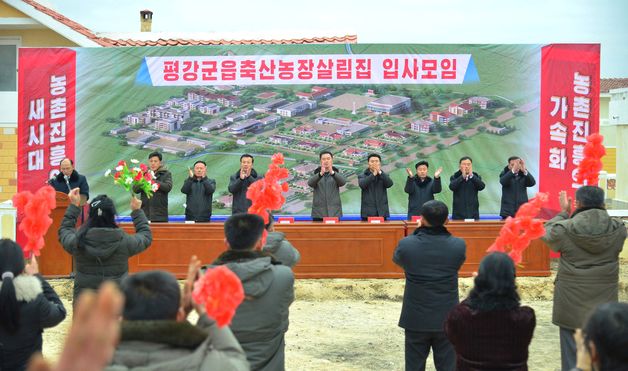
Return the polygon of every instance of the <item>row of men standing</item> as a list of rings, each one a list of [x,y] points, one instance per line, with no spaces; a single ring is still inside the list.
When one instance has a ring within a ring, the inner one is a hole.
[[[319,154],[320,164],[309,177],[308,184],[313,190],[313,199],[311,215],[314,221],[322,221],[324,217],[343,217],[340,189],[347,183],[346,177],[333,164],[333,154],[327,150]],[[382,170],[381,155],[369,154],[367,168],[358,175],[358,184],[361,189],[361,217],[363,221],[372,216],[390,218],[387,190],[394,184],[390,176]],[[479,206],[478,193],[486,187],[479,174],[473,171],[473,161],[466,155],[459,160],[459,170],[451,176],[449,187],[453,194],[452,220],[479,219]],[[209,222],[211,218],[213,195],[216,189],[216,180],[207,177],[207,164],[200,160],[194,163],[193,169],[189,169],[189,177],[184,180],[181,192],[186,195],[185,214],[186,221]],[[528,172],[524,161],[517,157],[511,157],[500,175],[502,194],[500,217],[514,216],[520,205],[528,201],[527,188],[536,185],[534,177]],[[159,188],[150,199],[138,187],[133,190],[141,195],[142,208],[151,222],[168,222],[168,195],[173,186],[172,175],[163,165],[161,153],[154,152],[149,155],[149,168]],[[422,204],[434,199],[434,195],[442,191],[441,168],[436,169],[433,177],[428,176],[429,165],[427,161],[420,161],[415,166],[415,173],[407,167],[408,175],[404,189],[408,196],[408,219],[421,214]],[[240,158],[240,167],[230,178],[228,190],[233,196],[232,213],[247,212],[252,202],[245,197],[249,186],[263,176],[254,169],[254,157],[244,153]],[[83,202],[89,198],[89,188],[86,178],[75,171],[71,159],[64,159],[60,165],[60,173],[48,182],[58,191],[66,192],[75,187],[80,188]]]

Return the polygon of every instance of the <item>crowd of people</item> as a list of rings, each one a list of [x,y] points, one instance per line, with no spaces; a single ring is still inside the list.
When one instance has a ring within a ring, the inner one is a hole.
[[[236,212],[224,222],[225,251],[205,267],[193,256],[182,292],[174,275],[159,270],[128,275],[128,258],[150,247],[152,236],[147,214],[167,221],[167,190],[172,187],[172,176],[162,168],[160,155],[149,158],[158,182],[166,185],[163,197],[130,201],[135,234],[126,234],[115,222],[116,211],[113,200],[101,194],[90,201],[87,220],[76,229],[81,204],[88,198],[81,187],[68,188],[70,203],[58,232],[62,247],[75,258],[74,321],[57,366],[36,357],[42,348],[42,329],[60,324],[67,312],[55,291],[39,274],[35,257],[26,262],[21,247],[11,240],[0,240],[0,370],[168,370],[172,369],[263,370],[285,370],[285,337],[289,322],[289,308],[295,298],[293,269],[300,259],[299,251],[273,225],[257,215]],[[436,370],[528,370],[529,347],[537,323],[533,308],[521,304],[516,283],[516,268],[511,258],[503,253],[490,253],[482,259],[468,297],[460,301],[457,275],[467,256],[465,240],[452,236],[447,229],[449,207],[432,196],[441,190],[440,167],[432,178],[427,175],[429,164],[419,161],[415,173],[408,171],[409,216],[418,213],[421,217],[414,232],[399,242],[391,259],[405,271],[405,287],[399,323],[405,334],[405,370],[424,370],[427,358],[432,351]],[[604,206],[604,190],[594,186],[583,186],[575,193],[575,209],[564,191],[559,196],[561,212],[546,223],[545,243],[561,254],[555,284],[552,322],[559,328],[562,370],[628,370],[628,304],[618,302],[619,280],[619,256],[626,238],[626,227],[621,219],[610,217]],[[245,295],[229,326],[220,327],[191,296],[193,284],[204,270],[224,265],[240,279]],[[321,153],[321,165],[307,182],[315,189],[313,217],[320,218],[331,212],[343,214],[339,198],[328,198],[327,192],[336,192],[347,181],[333,165],[333,154]],[[485,187],[479,175],[473,171],[470,157],[460,159],[460,170],[452,176],[449,187],[454,191],[454,215],[477,217],[477,192]],[[387,216],[386,190],[393,182],[381,169],[381,156],[369,156],[369,169],[358,177],[363,191],[363,205],[374,203],[363,211]],[[525,189],[535,182],[521,159],[512,157],[499,179],[512,202],[502,203],[502,214],[511,216],[527,198]],[[253,168],[253,158],[245,154],[241,159],[242,169],[231,177],[230,189],[234,194],[234,207],[247,208],[247,200],[235,196],[260,177]],[[194,200],[198,193],[211,194],[216,182],[206,179],[206,163],[196,162],[182,190],[196,207],[202,203]],[[192,310],[199,315],[195,326],[187,319]]]
[[[339,218],[343,216],[340,188],[346,185],[348,179],[333,163],[334,155],[329,151],[324,151],[319,154],[320,166],[313,171],[307,182],[313,193],[311,215],[312,221],[321,221],[327,217]],[[370,217],[381,217],[387,220],[390,216],[387,191],[395,184],[390,176],[382,170],[382,156],[376,153],[368,154],[366,170],[358,174],[358,184],[361,189],[361,201],[360,218],[365,221]],[[450,177],[449,189],[453,192],[452,220],[480,219],[478,193],[486,187],[481,176],[473,170],[473,160],[465,155],[459,161],[459,170]],[[188,177],[184,180],[180,192],[186,196],[185,209],[185,221],[211,222],[213,195],[216,190],[216,179],[208,178],[206,161],[198,160],[188,170]],[[537,184],[534,178],[528,171],[523,159],[513,156],[508,159],[507,165],[499,175],[502,192],[500,215],[503,219],[515,215],[517,209],[528,200],[527,189]],[[162,153],[154,152],[148,155],[148,168],[158,188],[150,199],[138,185],[132,190],[140,195],[144,212],[150,222],[168,222],[168,196],[173,187],[172,173],[164,166]],[[421,206],[442,191],[441,166],[434,172],[433,177],[429,176],[429,163],[423,160],[415,164],[415,170],[405,169],[408,175],[404,189],[408,196],[407,219],[421,215]],[[245,197],[249,186],[264,176],[254,169],[254,157],[248,153],[240,156],[240,167],[229,179],[228,190],[232,196],[232,214],[247,212],[252,202]],[[57,191],[68,193],[74,188],[80,188],[81,206],[89,199],[89,188],[86,178],[75,170],[71,159],[65,159],[60,162],[59,174],[48,181]]]

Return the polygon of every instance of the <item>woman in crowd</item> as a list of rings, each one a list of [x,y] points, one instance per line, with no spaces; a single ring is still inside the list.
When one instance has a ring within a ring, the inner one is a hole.
[[[523,371],[527,370],[528,348],[532,338],[536,322],[534,310],[527,306],[521,306],[515,283],[515,265],[508,255],[496,252],[488,255],[482,260],[469,297],[451,310],[445,323],[445,332],[455,349],[457,358],[456,363],[457,370],[484,370]]]
[[[24,370],[32,354],[42,351],[42,333],[44,328],[53,327],[63,321],[66,315],[66,311],[60,299],[54,290],[38,273],[38,267],[36,259],[32,258],[30,263],[25,265],[23,252],[20,246],[10,239],[1,239],[0,244],[0,272],[1,276],[0,287],[0,370]]]
[[[577,366],[573,371],[623,371],[628,370],[628,303],[621,302],[603,304],[597,307],[588,319],[582,330],[576,330],[575,337],[577,348]]]
[[[136,231],[135,235],[129,235],[117,226],[115,221],[116,211],[113,200],[105,195],[99,195],[91,201],[88,220],[77,230],[75,226],[81,210],[79,206],[80,200],[79,188],[75,188],[69,194],[70,203],[64,217],[58,232],[60,243],[66,251],[74,256],[76,267],[76,275],[74,285],[74,300],[82,289],[97,289],[104,280],[111,280],[119,283],[128,273],[128,258],[140,253],[150,246],[152,239],[152,234],[146,217],[141,208],[141,200],[131,197],[131,215]]]

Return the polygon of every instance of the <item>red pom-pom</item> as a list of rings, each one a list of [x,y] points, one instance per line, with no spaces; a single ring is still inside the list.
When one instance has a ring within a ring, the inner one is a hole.
[[[284,162],[284,157],[282,153],[277,153],[272,156],[268,171],[263,178],[250,185],[247,191],[247,198],[251,200],[253,204],[248,208],[248,213],[260,215],[263,218],[265,223],[268,223],[268,212],[281,209],[285,202],[285,198],[281,192],[287,192],[289,188],[287,183],[281,181],[289,177],[288,169],[280,167]]]
[[[496,251],[507,252],[516,264],[521,263],[523,251],[527,248],[532,240],[542,237],[545,233],[544,225],[542,220],[535,219],[541,209],[549,201],[549,195],[546,193],[538,193],[536,197],[521,206],[518,210],[514,218],[507,218],[497,238],[487,251],[492,252]]]
[[[43,186],[34,194],[28,191],[21,192],[13,196],[13,202],[19,213],[24,216],[19,225],[18,229],[24,232],[27,238],[27,243],[22,248],[26,257],[30,257],[31,255],[40,256],[40,251],[44,245],[44,236],[52,223],[52,220],[49,215],[52,209],[56,208],[55,190],[50,186]]]
[[[222,327],[230,324],[237,308],[244,299],[244,292],[242,284],[237,275],[224,266],[219,266],[215,268],[207,270],[194,284],[194,289],[192,295],[193,300],[199,304],[203,304],[209,317],[215,319],[219,327]]]
[[[576,183],[587,185],[597,185],[598,181],[599,173],[602,169],[602,165],[601,158],[607,153],[603,144],[602,144],[604,137],[598,133],[594,133],[587,137],[587,142],[583,149],[584,158],[580,161],[576,178]]]

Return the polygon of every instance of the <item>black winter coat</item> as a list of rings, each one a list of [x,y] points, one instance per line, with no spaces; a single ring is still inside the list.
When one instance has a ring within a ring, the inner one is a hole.
[[[249,186],[256,181],[262,178],[262,177],[258,175],[255,169],[251,169],[250,175],[244,179],[240,179],[240,169],[234,175],[230,176],[230,181],[228,187],[228,191],[233,194],[232,210],[232,214],[248,212],[248,208],[252,205],[252,201],[246,198],[246,194]]]
[[[209,222],[212,214],[212,198],[216,188],[216,184],[215,180],[204,177],[200,179],[196,177],[189,177],[185,181],[180,191],[186,195],[185,219],[189,221],[202,222]]]
[[[57,191],[65,193],[69,193],[71,189],[78,188],[80,189],[80,194],[85,195],[86,199],[89,199],[89,186],[85,176],[81,175],[74,169],[71,175],[68,180],[69,188],[64,178],[64,174],[61,172],[47,182]]]
[[[59,240],[63,248],[75,258],[75,264],[76,276],[74,282],[74,300],[79,296],[81,289],[97,289],[104,280],[111,280],[119,284],[128,274],[128,258],[140,253],[150,246],[152,239],[152,234],[146,216],[142,210],[136,210],[131,213],[136,232],[134,235],[130,235],[119,228],[90,228],[80,242],[78,238],[79,231],[75,228],[80,209],[71,203],[66,212],[59,229]]]
[[[23,274],[16,277],[13,281],[19,308],[19,330],[15,333],[8,333],[0,324],[0,370],[25,370],[30,357],[35,353],[42,351],[42,337],[43,329],[56,326],[66,318],[66,311],[56,292],[41,276],[32,276]]]
[[[537,183],[534,178],[528,171],[527,175],[520,171],[516,174],[515,174],[506,166],[500,174],[500,182],[502,186],[502,193],[500,215],[504,218],[510,216],[514,217],[520,206],[528,201],[527,188],[532,187]]]
[[[359,186],[362,190],[361,195],[361,216],[363,219],[372,216],[381,216],[387,218],[390,216],[387,194],[387,188],[393,187],[393,181],[389,176],[389,175],[383,172],[379,175],[375,176],[368,168],[363,173],[358,175],[358,182]]]
[[[408,212],[407,216],[408,220],[411,220],[412,216],[416,216],[421,215],[422,207],[425,202],[432,200],[434,200],[434,194],[442,192],[441,178],[432,178],[428,176],[422,180],[417,176],[415,176],[407,178],[404,190],[408,195]]]
[[[398,244],[393,255],[393,261],[404,269],[406,278],[401,316],[399,322],[399,326],[407,330],[422,332],[441,332],[448,312],[459,302],[458,281],[458,272],[466,258],[466,245],[463,239],[454,237],[443,227],[422,227],[415,230],[413,234],[401,240]]]
[[[459,170],[451,176],[449,187],[452,192],[453,190],[453,198],[452,219],[456,220],[471,219],[479,219],[479,207],[478,192],[485,188],[485,184],[477,173],[473,172],[473,176],[469,180],[465,180],[462,175],[462,172]]]
[[[168,222],[168,194],[172,189],[173,185],[171,172],[161,166],[155,173],[155,181],[159,186],[158,190],[154,192],[150,200],[140,188],[134,187],[133,190],[136,193],[141,193],[142,209],[147,218],[152,222]]]

